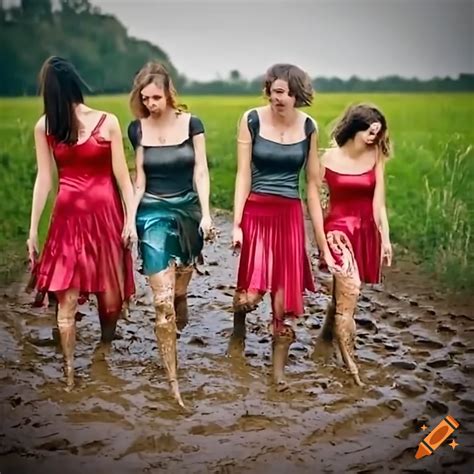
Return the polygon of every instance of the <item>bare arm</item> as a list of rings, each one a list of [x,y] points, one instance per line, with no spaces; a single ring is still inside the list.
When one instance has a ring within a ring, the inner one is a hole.
[[[112,165],[114,174],[124,202],[127,219],[128,222],[133,223],[135,222],[135,218],[134,197],[132,185],[125,157],[121,128],[118,119],[113,115],[108,115],[108,119],[110,124],[110,133],[112,156]]]
[[[135,157],[136,168],[134,201],[134,214],[136,217],[136,212],[143,196],[145,191],[146,185],[146,177],[143,166],[143,146],[138,146],[136,150]]]
[[[209,198],[210,192],[210,184],[209,173],[206,154],[205,134],[201,133],[194,136],[193,139],[195,154],[194,179],[200,203],[203,218],[208,219],[210,218]]]
[[[43,116],[37,123],[34,130],[34,134],[36,153],[37,169],[37,173],[33,191],[31,216],[30,225],[29,238],[36,241],[38,232],[38,227],[50,191],[52,187],[53,161],[49,145],[46,138],[45,121]]]
[[[383,158],[377,158],[376,169],[376,182],[373,203],[373,212],[375,221],[381,232],[383,243],[390,243],[389,226],[385,201],[385,164]]]
[[[324,172],[324,168],[320,162],[318,155],[318,147],[317,134],[315,131],[311,137],[308,161],[306,169],[307,185],[307,195],[308,209],[311,219],[318,247],[325,257],[329,254],[329,249],[324,230],[324,225],[322,208],[320,198],[320,194]]]
[[[247,123],[247,112],[241,120],[238,131],[237,158],[237,171],[235,183],[234,204],[234,228],[240,227],[244,206],[250,192],[251,186],[251,164],[252,142],[251,135]]]

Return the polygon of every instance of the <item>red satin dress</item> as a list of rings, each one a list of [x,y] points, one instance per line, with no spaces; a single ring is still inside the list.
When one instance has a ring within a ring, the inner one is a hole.
[[[376,182],[375,165],[371,170],[357,175],[338,173],[326,167],[325,171],[325,177],[329,190],[329,201],[328,210],[324,222],[325,233],[333,231],[339,231],[345,234],[349,239],[357,265],[361,281],[368,283],[379,283],[381,279],[381,236],[373,215],[373,200]]]
[[[124,213],[122,203],[113,173],[111,143],[100,136],[100,128],[106,117],[104,114],[86,141],[72,146],[62,143],[57,143],[52,136],[48,136],[48,141],[53,151],[58,170],[59,185],[48,234],[41,257],[36,268],[36,288],[41,292],[55,292],[68,289],[78,289],[83,296],[92,293],[97,295],[99,302],[99,313],[111,313],[120,310],[123,302],[128,300],[135,290],[134,284],[132,260],[130,251],[124,248],[121,238],[124,222]]]

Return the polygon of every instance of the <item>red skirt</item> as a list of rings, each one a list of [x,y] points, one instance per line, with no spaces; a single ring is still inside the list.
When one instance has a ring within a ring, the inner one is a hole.
[[[250,193],[245,205],[241,224],[243,239],[238,272],[237,290],[263,294],[267,291],[274,293],[281,289],[283,295],[284,312],[299,315],[304,314],[303,295],[305,290],[315,291],[310,262],[305,247],[306,242],[302,204],[301,200],[273,195]]]
[[[113,309],[128,301],[135,291],[132,256],[130,250],[125,248],[122,242],[121,233],[123,228],[124,216],[118,192],[110,192],[107,198],[107,203],[100,206],[92,207],[85,212],[70,211],[68,206],[63,204],[60,195],[56,202],[47,238],[40,258],[33,272],[36,289],[43,295],[47,292],[57,292],[69,289],[77,289],[82,296],[86,297],[90,294],[102,294],[107,302],[105,311]]]

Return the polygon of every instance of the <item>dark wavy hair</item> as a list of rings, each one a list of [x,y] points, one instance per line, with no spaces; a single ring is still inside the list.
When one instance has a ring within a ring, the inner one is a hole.
[[[381,151],[384,156],[389,157],[391,152],[391,146],[388,131],[388,125],[385,117],[379,109],[374,104],[364,104],[351,105],[344,113],[335,126],[331,134],[332,137],[338,146],[343,146],[349,140],[353,139],[358,132],[367,130],[373,122],[378,122],[382,125],[375,140],[375,144],[379,145]]]
[[[82,89],[91,90],[79,74],[71,62],[63,58],[56,56],[51,56],[42,65],[39,76],[40,92],[43,97],[44,107],[44,112],[46,119],[46,130],[47,134],[53,136],[56,141],[68,144],[77,144],[79,124],[74,109],[75,106],[84,102]]]
[[[264,93],[268,98],[270,95],[271,85],[278,79],[286,81],[288,84],[290,96],[295,97],[295,107],[309,106],[312,104],[314,93],[310,77],[307,73],[295,65],[289,64],[275,64],[268,69],[264,78]]]

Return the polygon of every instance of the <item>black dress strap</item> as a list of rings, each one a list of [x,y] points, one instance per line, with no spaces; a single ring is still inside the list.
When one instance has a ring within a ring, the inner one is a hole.
[[[260,127],[260,123],[258,113],[256,110],[252,110],[248,113],[247,118],[247,122],[248,126],[252,139],[253,142],[257,136],[258,136]]]

